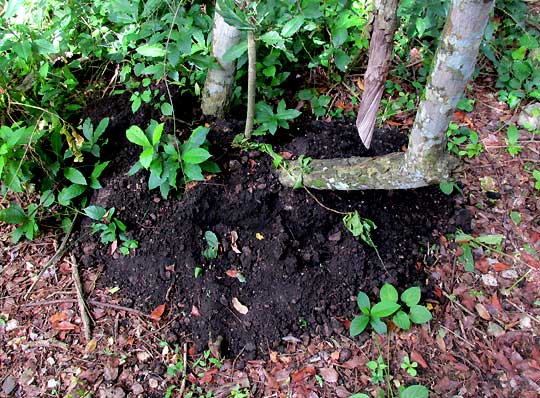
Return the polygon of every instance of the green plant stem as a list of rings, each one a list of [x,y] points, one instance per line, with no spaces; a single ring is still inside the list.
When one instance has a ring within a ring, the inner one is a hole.
[[[247,33],[248,68],[248,87],[247,110],[245,130],[244,134],[247,139],[251,138],[254,123],[256,90],[256,49],[255,34],[251,29]]]

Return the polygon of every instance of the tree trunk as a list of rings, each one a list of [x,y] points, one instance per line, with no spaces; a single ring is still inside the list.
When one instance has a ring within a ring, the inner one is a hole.
[[[248,31],[247,34],[248,67],[248,90],[246,122],[244,136],[245,134],[245,138],[250,139],[252,132],[254,123],[255,113],[256,87],[256,48],[255,33],[252,31]]]
[[[307,173],[292,162],[287,163],[285,169],[280,171],[280,180],[284,185],[292,187],[301,178],[305,187],[320,189],[352,190],[359,189],[403,189],[420,187],[451,179],[457,168],[458,162],[448,154],[446,132],[454,110],[474,69],[478,51],[494,0],[453,0],[435,57],[433,70],[426,88],[425,99],[421,102],[409,140],[408,151],[404,154],[398,153],[375,158],[361,158],[322,160],[313,160],[310,164],[311,171]]]
[[[228,49],[239,43],[241,32],[236,28],[226,23],[223,18],[219,13],[216,5],[216,10],[214,14],[214,23],[212,33],[212,54],[216,59],[218,65],[208,70],[202,97],[202,111],[204,115],[223,117],[228,108],[234,82],[235,66],[235,62],[227,62],[223,60],[223,56]]]
[[[366,148],[369,148],[371,142],[381,98],[384,91],[386,79],[389,69],[391,60],[393,45],[393,40],[397,25],[397,6],[398,0],[375,0],[374,5],[376,13],[373,29],[370,41],[368,66],[364,78],[364,91],[357,116],[356,125],[361,139]]]

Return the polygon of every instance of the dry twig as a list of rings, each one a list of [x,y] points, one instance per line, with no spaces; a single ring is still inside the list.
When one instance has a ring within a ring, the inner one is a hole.
[[[83,289],[78,269],[77,263],[73,254],[70,254],[70,258],[72,267],[72,276],[75,284],[77,296],[77,300],[79,308],[81,319],[83,326],[84,330],[85,338],[87,342],[91,340],[91,333],[90,318],[85,304]]]

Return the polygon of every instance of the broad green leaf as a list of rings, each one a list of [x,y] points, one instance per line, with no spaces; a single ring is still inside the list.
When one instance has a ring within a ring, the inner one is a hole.
[[[160,186],[164,181],[164,179],[162,179],[158,173],[152,172],[151,172],[149,177],[148,184],[148,189],[151,190],[152,190]]]
[[[204,181],[204,177],[202,173],[201,167],[197,164],[188,163],[184,163],[184,166],[183,171],[185,175],[189,180],[194,181]]]
[[[154,153],[154,149],[151,147],[146,149],[140,154],[139,161],[144,168],[148,169],[153,159]]]
[[[160,141],[164,127],[164,123],[161,123],[156,126],[155,126],[154,130],[152,134],[152,145],[156,145]]]
[[[148,147],[152,146],[142,129],[141,129],[137,126],[131,126],[126,132],[126,136],[129,141],[140,146],[147,147]]]
[[[382,301],[373,306],[371,310],[371,314],[372,316],[377,318],[386,317],[391,315],[401,307],[400,305],[394,302],[390,302]]]
[[[488,235],[480,236],[476,238],[476,241],[482,243],[489,245],[499,245],[501,244],[503,239],[503,235],[499,234],[494,234],[496,235]]]
[[[404,312],[400,310],[395,314],[392,318],[393,323],[398,327],[404,330],[409,330],[411,326],[411,323],[408,315]]]
[[[356,317],[351,321],[350,328],[349,332],[351,337],[357,336],[365,330],[369,322],[370,318],[363,314],[361,315]]]
[[[219,242],[217,237],[215,233],[211,231],[206,231],[204,237],[208,245],[213,248],[217,248],[219,246]]]
[[[233,26],[240,30],[253,30],[253,27],[246,21],[246,17],[241,12],[233,0],[218,0],[216,9],[217,11],[229,25]]]
[[[38,49],[38,53],[43,55],[52,54],[56,53],[57,51],[56,47],[50,42],[44,39],[38,39],[34,41],[34,43]]]
[[[215,174],[222,172],[218,164],[212,161],[206,161],[200,164],[201,169],[208,173]]]
[[[419,303],[421,296],[421,289],[418,287],[411,287],[407,289],[401,294],[401,299],[406,305],[410,307]]]
[[[284,40],[282,36],[276,31],[270,31],[260,36],[260,40],[267,44],[267,45],[272,46],[282,44]]]
[[[348,64],[351,62],[351,58],[344,51],[340,49],[335,49],[334,52],[334,62],[336,66],[340,71],[345,72],[346,72]]]
[[[44,192],[43,192],[41,196],[40,197],[40,204],[44,207],[46,208],[53,204],[55,199],[55,196],[52,190],[48,190]]]
[[[459,258],[460,262],[463,264],[465,271],[470,272],[474,272],[475,268],[474,267],[474,258],[472,252],[472,250],[470,244],[466,243],[461,245],[462,251],[463,249],[463,253]]]
[[[356,393],[352,395],[347,398],[370,398],[367,394],[363,393]]]
[[[338,48],[339,47],[348,39],[349,35],[347,29],[343,27],[340,27],[335,30],[332,31],[332,41],[334,45],[334,47]]]
[[[419,385],[412,385],[402,390],[400,394],[400,398],[428,398],[429,396],[429,391],[425,386]]]
[[[137,48],[136,51],[140,54],[147,57],[163,57],[166,53],[165,49],[162,44],[158,43],[154,44],[149,44],[143,45]]]
[[[164,103],[160,105],[162,106],[160,107],[161,111],[164,116],[169,116],[173,115],[173,112],[174,110],[171,104],[167,102]]]
[[[398,293],[394,286],[390,285],[392,284],[385,283],[381,289],[380,292],[380,297],[381,301],[384,301],[397,303],[398,297]]]
[[[107,210],[100,206],[91,205],[83,209],[84,213],[90,218],[97,221],[101,221],[105,220],[103,218],[107,212]]]
[[[104,170],[110,162],[111,161],[105,161],[107,162],[99,163],[99,162],[95,164],[94,168],[91,174],[91,177],[96,178],[96,179],[100,177]]]
[[[0,221],[10,224],[21,224],[27,221],[27,217],[24,210],[21,206],[16,204],[12,204],[6,209],[0,210]]]
[[[375,318],[371,318],[370,323],[370,324],[375,331],[377,333],[382,335],[387,333],[387,327],[386,323],[381,320],[380,318],[376,317]]]
[[[413,323],[420,324],[425,323],[431,320],[432,319],[432,315],[429,310],[425,307],[420,305],[414,305],[410,307],[410,313],[409,315],[410,319]]]
[[[202,163],[206,160],[211,157],[211,154],[206,150],[202,148],[192,148],[182,154],[182,160],[187,163],[196,164]]]
[[[64,170],[64,175],[66,179],[75,184],[83,185],[87,185],[87,182],[83,174],[78,170],[74,168],[70,167],[69,167]]]
[[[185,151],[187,151],[194,148],[200,147],[206,140],[207,135],[210,130],[210,128],[202,126],[198,126],[195,130],[194,129],[188,140],[184,148]]]
[[[1,16],[5,19],[8,19],[14,16],[22,5],[24,4],[24,0],[8,0],[6,5],[5,6],[3,16]]]
[[[283,27],[281,31],[281,36],[287,38],[288,38],[294,35],[302,26],[304,22],[304,16],[300,15],[293,18],[286,23]]]
[[[224,62],[231,62],[242,56],[247,50],[247,41],[243,41],[231,47],[224,53],[222,57]]]
[[[371,304],[369,298],[365,292],[360,291],[357,297],[357,302],[359,309],[366,309],[367,307],[368,311],[371,307]]]
[[[108,116],[105,118],[101,119],[98,125],[93,134],[93,140],[94,142],[98,140],[105,131],[108,126],[110,120]]]
[[[454,182],[440,182],[439,185],[440,190],[444,193],[444,194],[449,195],[453,192],[454,188]]]
[[[86,186],[78,184],[73,184],[64,188],[58,195],[58,202],[63,206],[68,206],[71,200],[81,195],[86,190]]]

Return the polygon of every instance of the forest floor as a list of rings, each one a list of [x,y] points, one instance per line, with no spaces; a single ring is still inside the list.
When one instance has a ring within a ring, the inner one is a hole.
[[[540,390],[540,254],[539,195],[531,170],[540,168],[540,137],[521,131],[521,152],[512,157],[507,150],[505,122],[517,122],[518,112],[508,110],[489,86],[475,85],[470,96],[477,101],[473,112],[455,114],[455,122],[478,132],[484,151],[465,161],[459,192],[446,197],[437,186],[409,191],[374,191],[343,193],[293,190],[279,186],[268,156],[258,151],[243,152],[227,144],[240,129],[234,122],[214,122],[210,136],[211,150],[223,172],[198,184],[191,184],[181,199],[163,200],[157,192],[147,190],[145,174],[125,175],[139,153],[125,139],[109,137],[110,171],[90,203],[115,208],[140,247],[126,257],[100,243],[90,232],[90,221],[83,218],[71,235],[63,256],[40,277],[34,289],[30,290],[39,273],[59,249],[65,235],[52,229],[33,242],[10,243],[11,226],[0,225],[1,271],[0,323],[0,396],[33,397],[245,397],[348,397],[360,391],[374,398],[411,384],[426,385],[436,397],[537,397]],[[333,157],[377,155],[405,149],[407,133],[396,128],[378,131],[371,151],[362,150],[352,122],[312,120],[296,121],[273,147],[286,157]],[[422,286],[423,298],[435,317],[430,323],[404,331],[391,328],[388,335],[380,336],[366,332],[355,338],[348,338],[349,321],[358,313],[355,297],[361,289],[374,298],[385,281],[403,290],[411,286]],[[384,265],[373,250],[355,238],[342,226],[342,216],[326,208],[346,212],[355,210],[378,225],[372,236]],[[91,317],[91,339],[86,340],[71,272],[78,267]],[[500,248],[472,241],[455,243],[454,234],[461,230],[475,237],[500,234],[504,237]],[[218,257],[212,260],[203,257],[205,231],[214,231],[220,242]],[[388,368],[385,378],[377,383],[366,363],[381,355]],[[88,112],[96,120],[116,110],[107,100]],[[417,364],[417,376],[411,376],[402,367],[404,355]],[[109,131],[122,131],[125,121],[119,111]],[[465,242],[472,246],[472,257],[462,250]],[[395,122],[405,128],[411,120]]]

